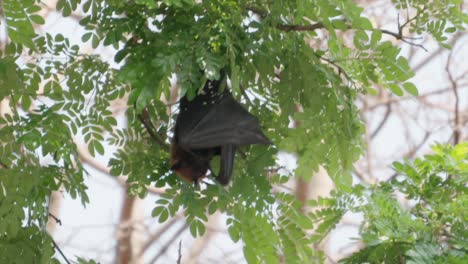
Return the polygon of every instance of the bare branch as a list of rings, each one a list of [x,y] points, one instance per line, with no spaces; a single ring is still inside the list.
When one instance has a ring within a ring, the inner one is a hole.
[[[276,25],[276,28],[283,31],[287,32],[294,31],[315,31],[313,30],[324,28],[324,24],[321,22],[316,23],[311,25],[292,25],[280,24]]]
[[[410,22],[415,20],[420,14],[425,9],[421,9],[413,18],[407,20],[404,24],[400,25],[399,18],[398,14],[398,32],[393,32],[388,30],[382,29],[378,29],[381,33],[389,35],[395,37],[395,38],[413,46],[419,47],[427,52],[428,50],[421,44],[415,43],[409,40],[414,40],[423,39],[420,37],[413,37],[403,36],[403,30]],[[296,31],[294,32],[307,31],[313,31],[319,29],[325,28],[325,26],[322,22],[318,22],[310,25],[288,24],[277,24],[276,27],[279,31],[280,30],[287,32]],[[268,12],[259,7],[253,6],[248,6],[246,9],[258,15],[262,18],[267,18]],[[348,25],[348,29],[352,29],[352,27]],[[347,22],[344,19],[343,22]]]
[[[388,103],[387,106],[386,111],[384,115],[384,116],[379,124],[375,130],[371,133],[370,137],[371,139],[375,138],[375,137],[380,131],[383,127],[387,121],[390,115],[392,108],[390,103]]]
[[[51,239],[52,243],[54,247],[59,253],[65,261],[67,264],[71,264],[71,263],[60,248],[57,243],[56,243],[52,237],[52,236],[49,235]]]
[[[87,150],[87,146],[83,144],[79,144],[76,140],[74,140],[78,151],[79,157],[82,163],[85,163],[90,166],[104,174],[110,175],[110,168],[104,164],[98,161],[91,156]],[[150,193],[158,195],[165,193],[165,188],[157,188],[150,185],[146,185],[148,186],[145,186]],[[120,185],[124,188],[127,188],[126,177],[120,176],[122,177],[112,177],[112,178],[117,180]]]
[[[441,53],[443,51],[447,49],[443,48],[445,47],[439,46],[439,48],[431,54],[426,56],[424,56],[424,59],[416,64],[416,65],[412,67],[413,71],[415,72],[417,71],[424,66],[429,64],[429,62],[435,58],[437,58],[437,55]],[[448,43],[449,45],[453,45],[458,39],[466,33],[459,32],[455,34]]]
[[[338,74],[343,74],[347,81],[348,81],[354,85],[353,79],[351,78],[341,66],[336,63],[336,61],[323,57],[320,57],[320,59],[327,62],[333,66],[338,70]]]
[[[129,197],[126,190],[123,199],[120,219],[119,221],[121,225],[120,231],[121,232],[116,249],[116,258],[118,263],[127,264],[132,262],[134,254],[132,242],[133,226],[131,225],[123,225],[123,223],[129,222],[134,216],[134,209],[136,201],[136,197]]]
[[[51,217],[57,224],[62,225],[62,223],[60,219],[51,213],[50,212],[48,213],[49,217]]]
[[[177,264],[181,264],[182,254],[181,252],[182,240],[179,241],[178,255]]]
[[[144,125],[147,131],[150,135],[164,150],[169,151],[169,147],[168,146],[156,130],[152,122],[147,107],[143,108],[142,112],[138,117],[143,125]]]
[[[175,240],[178,237],[188,228],[188,226],[184,221],[184,223],[173,235],[169,240],[151,260],[151,261],[147,263],[157,263],[157,261],[161,256],[165,254],[165,253]]]
[[[461,137],[461,133],[460,126],[461,128],[460,107],[460,99],[459,97],[457,83],[454,78],[450,70],[449,66],[451,62],[453,53],[453,49],[452,49],[447,60],[446,66],[445,69],[448,75],[449,81],[450,81],[452,90],[455,97],[454,110],[455,119],[454,120],[453,141],[454,145],[459,143]]]
[[[397,14],[397,21],[398,29],[397,27],[398,32],[396,33],[388,30],[382,29],[380,29],[381,32],[388,35],[395,37],[395,38],[413,46],[419,47],[420,48],[427,52],[428,51],[422,44],[418,44],[411,41],[409,40],[417,40],[422,38],[420,37],[412,37],[404,36],[403,33],[404,28],[411,22],[415,20],[420,14],[422,12],[426,9],[424,8],[420,10],[419,9],[415,16],[410,19],[407,19],[406,23],[400,24],[399,18],[399,14]]]
[[[175,224],[178,222],[179,218],[180,217],[176,216],[172,218],[161,227],[158,231],[153,234],[150,235],[150,236],[142,247],[140,252],[136,255],[139,257],[143,256],[143,255],[153,243],[157,240]]]
[[[423,94],[422,94],[416,97],[413,96],[395,97],[384,100],[383,100],[368,107],[368,110],[372,111],[379,107],[388,105],[389,104],[399,103],[399,102],[407,100],[420,99],[425,98],[430,96],[439,95],[448,92],[452,91],[452,87],[446,87]],[[465,87],[462,87],[459,89],[463,88],[467,88]]]

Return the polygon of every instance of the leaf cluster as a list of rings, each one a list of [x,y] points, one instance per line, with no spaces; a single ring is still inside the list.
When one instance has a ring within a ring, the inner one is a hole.
[[[430,34],[438,42],[443,46],[450,49],[450,46],[447,42],[448,36],[458,30],[464,30],[468,21],[468,14],[463,12],[460,8],[463,2],[459,0],[454,1],[446,0],[439,0],[423,1],[419,0],[399,1],[392,0],[398,9],[405,9],[416,14],[409,22],[409,31],[419,34],[426,32]]]
[[[360,263],[364,262],[379,263],[466,263],[467,253],[467,213],[465,209],[468,201],[468,190],[466,185],[468,174],[468,144],[464,143],[452,147],[438,144],[433,147],[434,154],[426,155],[423,159],[419,158],[413,161],[394,162],[394,168],[399,175],[393,180],[369,188],[364,193],[365,203],[351,209],[364,214],[364,221],[361,226],[360,234],[366,246],[358,252],[346,259],[343,263]],[[397,194],[405,198],[407,206],[403,206],[396,198]]]
[[[85,54],[61,34],[37,34],[32,24],[43,24],[44,20],[36,14],[42,8],[33,0],[22,1],[4,0],[2,13],[11,42],[7,44],[0,60],[0,100],[8,99],[12,113],[3,115],[0,121],[0,248],[29,247],[25,254],[46,260],[51,258],[50,237],[43,231],[48,217],[47,203],[51,192],[62,187],[85,205],[88,201],[83,178],[86,174],[76,144],[83,142],[92,156],[105,155],[116,149],[109,163],[111,174],[128,176],[129,192],[145,197],[148,184],[167,189],[156,203],[153,215],[163,222],[183,209],[192,234],[196,236],[204,234],[207,215],[220,211],[226,213],[229,233],[233,241],[243,239],[245,256],[249,262],[278,263],[281,258],[289,263],[322,262],[324,255],[310,248],[333,229],[347,210],[361,210],[370,221],[362,228],[364,242],[370,244],[355,259],[369,258],[372,245],[382,252],[401,251],[400,256],[416,259],[423,250],[436,249],[438,256],[456,258],[464,241],[449,237],[446,248],[436,246],[442,234],[463,230],[458,211],[448,220],[439,216],[460,208],[464,200],[455,202],[449,211],[436,206],[433,196],[450,203],[449,194],[433,189],[444,184],[463,190],[458,170],[450,171],[446,178],[432,177],[429,182],[416,179],[379,186],[374,190],[350,189],[352,165],[363,151],[363,126],[354,102],[359,93],[372,92],[372,84],[383,85],[399,96],[405,91],[417,95],[417,89],[407,80],[413,76],[406,59],[399,55],[399,49],[390,42],[382,40],[382,31],[374,27],[361,8],[350,0],[278,1],[254,1],[132,0],[58,0],[57,9],[66,17],[81,7],[86,15],[80,22],[85,31],[81,41],[91,43],[92,47],[111,46],[116,50],[115,60],[119,69],[97,56]],[[259,117],[266,132],[275,144],[270,147],[253,146],[242,149],[236,163],[233,184],[225,189],[208,182],[196,187],[181,182],[169,171],[167,150],[149,136],[139,118],[146,109],[163,144],[170,142],[171,125],[174,119],[160,99],[170,97],[170,78],[175,75],[180,86],[179,94],[194,98],[207,79],[217,79],[222,68],[228,73],[233,94],[252,113]],[[396,3],[397,9],[417,8],[419,16],[409,25],[417,33],[428,32],[443,42],[445,34],[461,28],[466,19],[455,7],[458,1],[434,1],[447,4],[447,11],[441,11],[427,2],[409,1]],[[310,203],[322,207],[312,213],[304,213],[300,204],[288,191],[276,191],[295,176],[307,179],[320,165],[325,168],[339,189],[333,198]],[[294,174],[280,175],[275,159],[280,150],[298,153],[298,167]],[[421,206],[418,212],[406,212],[389,194],[396,190],[432,206]],[[407,232],[425,227],[436,218],[439,232],[425,238],[404,238],[398,227]],[[117,100],[124,100],[128,103],[127,125],[118,124],[110,105]],[[417,171],[432,168],[436,174],[456,167],[420,168],[416,161]],[[458,156],[441,147],[438,158]],[[1,255],[7,263],[14,262],[13,254]],[[394,240],[396,244],[383,243],[381,234]],[[339,32],[349,32],[352,36],[352,44]],[[427,188],[419,194],[415,186]],[[402,224],[394,217],[401,213]],[[427,213],[436,207],[437,214]],[[294,129],[289,126],[292,119],[295,123]],[[389,220],[378,220],[383,215]]]

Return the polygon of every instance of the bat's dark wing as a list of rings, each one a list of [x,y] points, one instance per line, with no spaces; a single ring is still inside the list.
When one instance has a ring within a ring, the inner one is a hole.
[[[203,106],[206,113],[200,119],[194,118],[190,123],[190,128],[184,129],[179,129],[179,144],[183,147],[189,149],[197,149],[217,147],[224,145],[228,145],[241,146],[253,144],[269,144],[270,142],[263,133],[260,127],[258,119],[247,111],[234,99],[230,93],[223,93],[222,98],[214,100],[214,104],[210,102]]]
[[[219,174],[217,178],[216,178],[222,185],[226,185],[229,183],[232,173],[234,165],[235,154],[237,149],[236,146],[232,145],[225,145],[221,147],[221,161]]]

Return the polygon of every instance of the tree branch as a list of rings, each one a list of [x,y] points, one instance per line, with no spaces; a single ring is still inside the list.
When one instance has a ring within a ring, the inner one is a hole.
[[[65,261],[67,264],[71,264],[71,263],[60,248],[57,243],[56,243],[52,237],[52,236],[49,235],[51,239],[52,243],[54,247],[59,253]]]
[[[379,124],[375,130],[371,133],[370,137],[371,139],[375,138],[375,137],[380,131],[383,127],[387,121],[390,115],[392,108],[390,103],[388,103],[387,106],[386,111],[384,115],[384,116]]]
[[[412,37],[403,36],[403,31],[406,26],[411,22],[415,20],[420,14],[422,12],[426,9],[424,8],[420,10],[419,9],[415,16],[410,19],[407,19],[407,20],[404,24],[400,25],[399,17],[399,13],[397,16],[398,31],[397,33],[390,31],[382,29],[380,29],[381,32],[388,35],[395,37],[398,40],[400,40],[406,43],[420,48],[427,52],[428,51],[423,45],[415,43],[408,40],[414,40],[421,39],[420,37],[416,38]]]
[[[49,217],[51,217],[57,224],[62,225],[62,223],[60,219],[51,213],[50,212],[48,213]]]
[[[428,51],[422,44],[418,44],[409,40],[413,40],[422,39],[419,37],[413,37],[403,36],[403,30],[410,22],[415,20],[420,14],[420,13],[426,9],[421,9],[423,10],[418,11],[416,15],[410,19],[407,20],[404,24],[400,25],[399,18],[399,14],[397,19],[398,27],[398,32],[393,32],[388,30],[382,29],[378,29],[381,33],[389,35],[394,37],[398,40],[400,40],[406,43],[420,48],[426,51]],[[305,31],[313,31],[318,29],[325,28],[325,26],[322,22],[318,22],[310,25],[288,24],[277,24],[276,27],[279,30],[287,32],[296,31],[296,32]],[[246,9],[258,15],[263,19],[268,16],[268,12],[260,7],[252,6],[247,6]],[[352,29],[352,27],[348,25],[348,29]],[[342,22],[347,22],[343,18]]]
[[[182,254],[181,252],[182,240],[179,241],[178,255],[177,264],[181,264]]]
[[[324,24],[321,22],[316,23],[311,25],[294,25],[280,24],[276,25],[276,28],[283,31],[287,32],[294,31],[313,31],[317,29],[324,28]]]
[[[459,97],[457,83],[453,77],[453,76],[449,68],[449,66],[451,62],[453,53],[453,49],[452,49],[447,60],[446,66],[445,69],[448,75],[449,81],[450,81],[454,96],[455,96],[454,113],[455,116],[454,121],[453,141],[454,145],[458,144],[460,140],[461,136],[461,130],[460,132],[461,122],[459,104],[460,99]]]
[[[382,29],[377,29],[380,31],[384,34],[386,34],[395,37],[396,39],[406,43],[420,48],[427,52],[428,51],[422,44],[418,44],[411,41],[408,40],[410,39],[420,39],[411,37],[403,36],[400,30],[399,31],[398,33],[393,32],[388,30]]]
[[[416,98],[413,96],[407,96],[403,97],[396,97],[390,98],[386,100],[383,100],[372,105],[368,107],[368,110],[372,111],[379,107],[384,106],[390,104],[398,103],[402,101],[413,99],[415,99]],[[451,91],[453,89],[450,87],[446,87],[444,88],[425,93],[420,95],[416,97],[417,98],[419,99],[441,94]]]
[[[152,259],[149,263],[157,263],[157,261],[161,256],[165,254],[165,253],[177,237],[179,237],[188,227],[188,226],[184,221],[184,223],[173,235],[169,240]]]
[[[139,257],[142,257],[143,255],[153,243],[153,242],[157,240],[175,224],[177,223],[179,219],[178,215],[176,215],[176,216],[172,218],[167,222],[159,229],[155,233],[150,235],[150,236],[147,240],[142,247],[140,252],[136,255]]]
[[[119,228],[121,232],[116,249],[116,259],[118,263],[124,264],[128,264],[133,261],[134,253],[134,249],[132,236],[134,231],[133,225],[123,225],[122,223],[130,222],[134,216],[134,210],[136,202],[136,197],[130,197],[127,195],[128,191],[128,186],[125,192],[124,191],[121,213],[119,221],[121,227]]]
[[[438,57],[437,55],[441,53],[442,51],[446,50],[444,47],[440,46],[439,45],[438,49],[429,55],[425,56],[425,58],[424,58],[415,65],[412,68],[414,72],[416,72],[423,67],[430,64],[430,60],[431,61]],[[448,42],[449,45],[453,46],[456,41],[466,34],[466,33],[459,32],[455,34]]]
[[[338,74],[343,74],[346,79],[347,80],[352,84],[354,84],[353,79],[348,75],[344,69],[333,60],[324,57],[320,57],[320,59],[325,61],[334,66],[338,70]]]
[[[108,166],[104,165],[103,164],[92,157],[87,150],[87,146],[83,144],[79,144],[76,140],[74,140],[75,144],[76,144],[79,156],[79,158],[82,162],[107,175],[110,175],[110,169]],[[165,193],[165,188],[157,188],[150,185],[146,185],[146,187],[149,192],[153,194],[160,195],[164,193]],[[128,188],[127,187],[126,177],[122,176],[118,176],[120,177],[112,177],[110,178],[116,179],[119,184],[124,188]]]
[[[152,122],[147,108],[143,108],[142,113],[138,115],[138,117],[143,125],[144,125],[147,131],[150,135],[164,150],[169,151],[169,147],[168,146],[156,130]]]

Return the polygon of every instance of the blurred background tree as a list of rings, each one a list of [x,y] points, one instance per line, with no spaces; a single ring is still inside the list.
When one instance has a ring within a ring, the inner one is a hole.
[[[461,1],[165,1],[100,1],[96,0],[22,1],[1,1],[0,120],[0,260],[8,264],[16,261],[49,263],[54,256],[68,263],[79,254],[78,263],[92,263],[91,257],[104,263],[206,262],[333,263],[346,257],[349,263],[376,262],[398,263],[461,262],[466,258],[466,203],[467,145],[448,148],[467,139],[468,107],[466,49],[466,4]],[[227,70],[233,95],[258,117],[265,131],[274,144],[269,147],[255,146],[243,149],[237,159],[232,184],[224,189],[210,179],[196,187],[180,181],[168,168],[168,148],[179,96],[193,97],[207,79],[218,79],[221,68]],[[435,153],[410,163],[411,158],[430,151]],[[429,151],[429,142],[442,142]],[[78,208],[88,204],[88,209],[77,213]],[[408,161],[391,164],[405,157]]]

